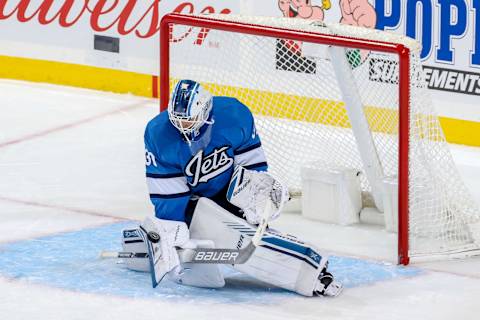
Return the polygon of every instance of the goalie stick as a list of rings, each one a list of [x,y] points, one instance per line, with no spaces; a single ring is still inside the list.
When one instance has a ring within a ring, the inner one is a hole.
[[[208,248],[184,249],[176,249],[181,263],[192,263],[215,264],[243,264],[249,259],[255,249],[255,245],[251,242],[244,249]],[[126,252],[103,251],[100,255],[101,258],[114,258],[121,259],[144,258],[148,258],[148,253]]]

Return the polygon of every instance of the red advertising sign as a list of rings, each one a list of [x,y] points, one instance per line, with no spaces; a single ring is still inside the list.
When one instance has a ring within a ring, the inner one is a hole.
[[[127,35],[133,33],[140,38],[150,38],[158,33],[161,18],[160,7],[162,0],[152,0],[150,5],[144,10],[143,14],[131,14],[137,9],[139,1],[135,0],[119,1],[121,0],[98,0],[94,2],[87,0],[80,1],[76,0],[65,0],[60,7],[55,6],[55,0],[43,0],[40,4],[31,2],[31,0],[22,0],[18,1],[0,0],[0,20],[11,19],[16,19],[20,22],[23,23],[36,19],[42,26],[56,22],[62,27],[67,28],[73,26],[84,16],[88,16],[90,25],[93,31],[102,32],[115,28],[119,35]],[[232,11],[228,8],[222,7],[216,8],[212,5],[196,8],[194,4],[190,2],[182,2],[176,6],[173,12],[182,13],[220,13],[227,14]],[[201,44],[209,30],[203,30],[197,38],[196,42]],[[147,24],[148,28],[144,31],[139,28],[140,24]],[[190,34],[187,33],[179,39],[173,39],[179,41]],[[112,15],[113,11],[119,13]],[[107,17],[108,21],[104,22]]]

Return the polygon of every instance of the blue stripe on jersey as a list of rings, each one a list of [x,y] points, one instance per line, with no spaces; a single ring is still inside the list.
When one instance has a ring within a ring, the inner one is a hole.
[[[236,150],[234,151],[234,155],[239,155],[255,149],[261,147],[261,142],[255,143],[257,144],[252,145],[240,150]]]
[[[150,194],[150,198],[153,199],[169,199],[183,197],[192,195],[190,191],[188,192],[173,194]]]
[[[146,177],[155,178],[169,178],[182,177],[185,175],[182,173],[174,173],[164,174],[148,173],[147,171],[146,176]]]
[[[253,164],[245,166],[243,166],[244,168],[249,170],[254,169],[256,169],[262,167],[267,167],[267,162],[261,162],[259,163]]]
[[[282,239],[274,237],[266,237],[261,239],[263,240],[261,241],[265,242],[299,253],[311,259],[317,263],[320,263],[321,259],[321,256],[313,250],[311,248],[303,246],[299,244]]]

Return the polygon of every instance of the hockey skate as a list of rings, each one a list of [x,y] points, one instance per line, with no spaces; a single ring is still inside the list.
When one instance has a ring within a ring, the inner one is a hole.
[[[341,293],[343,289],[343,285],[339,282],[335,281],[333,275],[324,268],[318,277],[318,281],[315,287],[314,291],[314,295],[321,296],[337,297]]]

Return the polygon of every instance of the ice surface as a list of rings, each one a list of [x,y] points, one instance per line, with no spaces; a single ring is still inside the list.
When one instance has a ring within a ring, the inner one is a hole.
[[[375,260],[395,261],[396,237],[377,227],[350,228],[327,225],[306,220],[295,214],[285,214],[273,226],[310,241],[331,253],[331,268],[348,288],[336,299],[306,298],[259,283],[233,271],[226,270],[227,287],[215,290],[188,288],[166,283],[154,290],[145,274],[129,271],[110,260],[98,260],[98,250],[119,248],[118,230],[134,222],[125,219],[140,219],[151,212],[144,179],[143,156],[143,130],[147,121],[157,113],[156,101],[149,99],[48,85],[2,80],[0,86],[0,213],[0,319],[141,319],[147,317],[154,319],[341,319],[451,319],[478,319],[480,290],[480,259],[424,263],[405,268]],[[461,173],[476,199],[480,201],[480,149],[454,146],[453,154]]]

